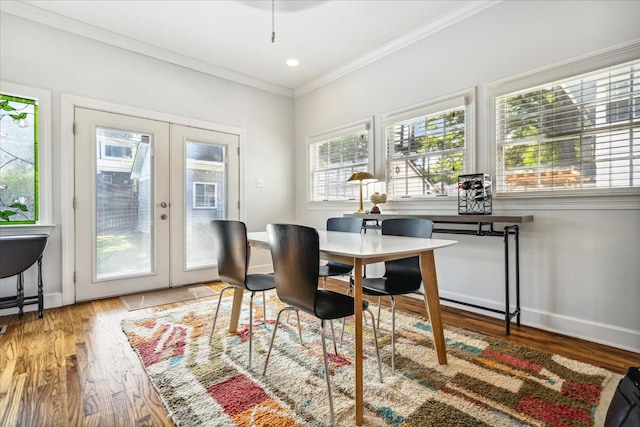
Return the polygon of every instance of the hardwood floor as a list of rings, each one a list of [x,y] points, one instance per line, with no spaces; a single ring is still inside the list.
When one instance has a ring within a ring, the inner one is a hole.
[[[6,333],[0,336],[0,426],[169,426],[173,425],[120,326],[122,319],[186,304],[176,303],[132,312],[128,311],[117,297],[45,310],[43,319],[38,319],[35,312],[27,313],[21,318],[16,315],[0,317],[0,324],[9,324]],[[445,325],[456,326],[530,346],[602,367],[618,373],[624,373],[628,366],[640,366],[640,354],[617,349],[514,324],[510,337],[504,337],[504,324],[499,320],[443,306],[443,321]],[[426,315],[423,301],[409,298],[398,298],[397,309]],[[346,283],[330,279],[328,287],[345,292]],[[220,290],[220,284],[213,284],[212,288]],[[211,297],[213,309],[217,297]]]

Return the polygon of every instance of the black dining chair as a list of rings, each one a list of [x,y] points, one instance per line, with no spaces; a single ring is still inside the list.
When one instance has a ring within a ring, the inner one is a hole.
[[[363,224],[362,219],[354,217],[336,217],[332,218],[329,218],[326,223],[326,230],[331,231],[357,233],[361,232]],[[323,278],[323,289],[326,289],[327,277],[342,276],[350,275],[350,284],[352,284],[353,280],[351,276],[353,269],[353,265],[341,263],[333,261],[328,261],[326,265],[321,265],[319,269],[319,276]]]
[[[247,274],[249,262],[249,251],[246,226],[243,222],[230,220],[212,220],[211,224],[213,231],[213,237],[219,275],[221,281],[229,285],[221,290],[210,335],[210,343],[213,336],[223,294],[226,290],[240,288],[251,291],[249,309],[249,370],[252,370],[252,356],[253,302],[254,297],[257,292],[262,292],[263,297],[264,319],[266,319],[266,303],[264,293],[275,288],[274,276],[266,274]]]
[[[267,229],[274,270],[277,296],[287,305],[278,313],[264,367],[263,375],[265,375],[276,334],[281,314],[285,311],[303,311],[320,319],[321,334],[324,362],[324,368],[327,385],[332,425],[335,425],[335,421],[330,381],[330,376],[324,332],[326,320],[344,318],[354,314],[354,301],[353,297],[340,293],[318,288],[319,274],[319,236],[317,230],[305,226],[289,224],[268,224]],[[363,301],[363,309],[370,314],[373,328],[380,381],[382,382],[382,376],[374,315],[368,308],[368,304]],[[337,350],[334,344],[334,350],[337,355]]]
[[[392,352],[391,362],[392,374],[395,374],[395,300],[394,296],[419,292],[422,279],[419,256],[409,258],[385,262],[385,272],[383,277],[375,278],[362,278],[363,294],[378,297],[378,323],[380,319],[380,303],[381,297],[386,296],[390,297],[392,316],[392,330],[391,334]],[[384,220],[381,227],[383,235],[390,235],[423,238],[431,238],[433,230],[433,222],[427,219],[411,218],[394,218]]]

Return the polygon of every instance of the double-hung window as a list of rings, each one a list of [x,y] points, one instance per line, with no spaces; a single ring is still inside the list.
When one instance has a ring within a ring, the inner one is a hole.
[[[617,65],[504,93],[495,97],[496,133],[496,182],[498,193],[514,193],[535,192],[542,194],[630,191],[640,189],[640,59]]]
[[[49,134],[50,92],[3,82],[0,86],[0,226],[32,225],[50,223],[50,182],[48,174],[50,169]]]
[[[386,175],[388,196],[395,199],[407,199],[442,195],[457,194],[457,183],[458,175],[466,173],[468,164],[472,164],[472,133],[474,91],[467,92],[433,102],[415,109],[388,116],[383,120],[383,125],[386,142]]]
[[[354,172],[371,171],[371,148],[370,135],[371,121],[366,121],[308,138],[308,149],[310,172],[309,201],[315,202],[349,200],[358,197],[359,187],[346,182]]]

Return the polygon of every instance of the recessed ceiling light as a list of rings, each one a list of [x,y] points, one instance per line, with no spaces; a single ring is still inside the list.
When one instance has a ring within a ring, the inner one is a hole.
[[[295,67],[299,65],[299,61],[298,60],[294,58],[291,58],[286,61],[286,64],[291,67]]]

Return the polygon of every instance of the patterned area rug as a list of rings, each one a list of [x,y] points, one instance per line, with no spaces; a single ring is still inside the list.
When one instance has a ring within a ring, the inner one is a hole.
[[[365,325],[364,342],[364,393],[366,426],[560,426],[601,426],[609,403],[620,376],[596,367],[493,338],[454,328],[445,328],[448,365],[441,366],[437,362],[428,321],[397,312],[396,375],[392,377],[390,367],[390,312],[383,309],[379,337],[383,367],[383,383],[379,382],[372,331]],[[211,346],[209,339],[216,301],[198,302],[144,317],[124,320],[122,325],[176,426],[330,426],[330,419],[318,320],[300,313],[304,346],[300,345],[295,314],[279,328],[266,375],[261,375],[277,312],[282,306],[274,294],[268,295],[267,310],[268,321],[264,325],[261,298],[255,298],[253,370],[248,372],[248,296],[245,300],[237,334],[228,334],[231,297],[224,299]],[[354,383],[353,354],[353,319],[346,322],[344,342],[336,356],[328,339],[331,380],[336,417],[338,425],[354,425],[353,392]],[[338,333],[342,322],[334,321]]]

